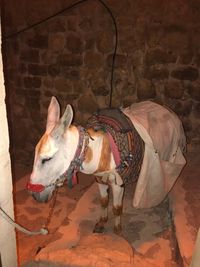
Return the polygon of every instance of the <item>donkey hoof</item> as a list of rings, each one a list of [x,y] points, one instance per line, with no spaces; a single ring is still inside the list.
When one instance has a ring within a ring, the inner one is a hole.
[[[97,223],[94,228],[93,233],[104,233],[105,231],[105,227],[101,224]]]
[[[115,234],[120,235],[122,231],[122,228],[120,224],[116,225],[114,225],[114,232]]]

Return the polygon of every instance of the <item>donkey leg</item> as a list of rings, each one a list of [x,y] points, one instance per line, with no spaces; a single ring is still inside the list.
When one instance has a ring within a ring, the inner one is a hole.
[[[122,204],[123,200],[124,188],[123,186],[120,186],[114,183],[112,183],[111,186],[112,186],[113,196],[113,213],[115,216],[114,231],[117,235],[118,234],[122,231],[121,221],[122,209],[123,205]]]
[[[100,194],[100,196],[101,212],[99,220],[96,224],[93,232],[98,233],[103,233],[105,230],[104,226],[108,219],[108,201],[109,203],[108,188],[109,186],[105,184],[102,184],[98,183]]]

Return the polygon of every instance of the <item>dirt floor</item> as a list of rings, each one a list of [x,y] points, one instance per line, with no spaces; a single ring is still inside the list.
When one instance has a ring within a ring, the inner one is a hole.
[[[188,266],[191,260],[193,248],[200,223],[200,215],[198,211],[200,203],[200,185],[199,181],[200,173],[199,167],[200,157],[197,152],[192,152],[188,153],[188,163],[169,198],[164,201],[157,207],[150,209],[136,210],[132,208],[131,204],[133,193],[133,186],[126,188],[124,201],[123,230],[121,235],[117,236],[113,234],[113,218],[111,200],[109,210],[109,219],[105,234],[93,234],[93,228],[97,220],[99,213],[99,196],[98,189],[93,177],[81,174],[79,177],[79,184],[72,189],[69,189],[66,184],[58,190],[56,200],[55,198],[48,203],[37,203],[28,193],[25,188],[26,183],[29,177],[26,174],[30,172],[29,168],[22,168],[22,166],[16,166],[15,171],[15,206],[16,220],[25,227],[31,230],[37,230],[44,226],[48,227],[49,231],[49,235],[29,236],[17,231],[18,254],[20,266],[71,266],[89,267],[98,266],[100,267],[109,266],[163,267],[171,267]]]

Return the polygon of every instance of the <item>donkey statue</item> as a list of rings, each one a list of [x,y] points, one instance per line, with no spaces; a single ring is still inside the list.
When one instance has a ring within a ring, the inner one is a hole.
[[[108,189],[111,188],[113,193],[114,233],[120,233],[122,229],[121,222],[123,196],[125,186],[130,183],[137,182],[132,204],[136,208],[148,208],[159,204],[166,196],[171,189],[186,162],[182,153],[185,146],[185,137],[181,123],[177,116],[170,110],[162,106],[150,101],[136,103],[125,109],[102,109],[95,113],[88,121],[87,127],[83,127],[72,124],[73,114],[73,108],[68,104],[62,117],[60,119],[60,108],[58,102],[55,97],[52,97],[48,110],[46,129],[44,134],[36,146],[33,170],[28,183],[27,188],[35,199],[40,202],[45,202],[50,199],[56,187],[61,185],[66,178],[70,187],[76,183],[76,172],[80,171],[87,174],[93,174],[97,181],[100,193],[101,214],[99,219],[95,226],[94,232],[103,232],[105,224],[108,218]]]

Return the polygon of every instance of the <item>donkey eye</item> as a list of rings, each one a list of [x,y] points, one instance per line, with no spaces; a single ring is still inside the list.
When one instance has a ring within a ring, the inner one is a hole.
[[[49,161],[53,158],[51,157],[47,158],[42,159],[41,163],[44,164],[44,163]]]

